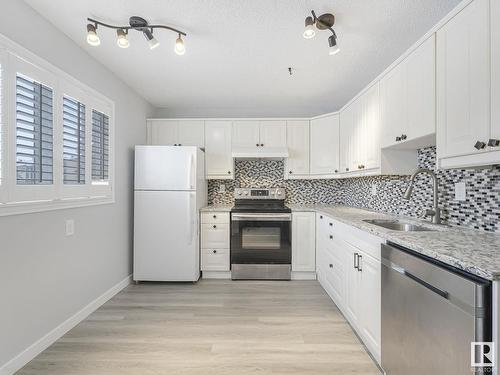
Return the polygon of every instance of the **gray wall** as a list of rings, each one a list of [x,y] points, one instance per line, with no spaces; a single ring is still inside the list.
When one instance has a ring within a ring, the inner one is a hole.
[[[89,86],[99,91],[115,102],[116,155],[115,182],[116,203],[106,205],[4,217],[0,218],[0,367],[127,276],[131,273],[132,249],[132,205],[133,145],[146,142],[145,118],[153,113],[152,107],[109,71],[20,0],[1,0],[0,33],[45,59]],[[65,237],[65,219],[74,219],[76,234],[72,237]]]

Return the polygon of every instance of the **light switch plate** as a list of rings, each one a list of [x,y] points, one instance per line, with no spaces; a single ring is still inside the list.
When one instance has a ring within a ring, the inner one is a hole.
[[[226,188],[225,184],[220,184],[219,187],[219,193],[224,193],[226,192]]]
[[[70,236],[74,235],[75,231],[75,229],[74,220],[72,219],[68,220],[67,219],[65,225],[66,229],[66,236]]]
[[[377,194],[377,185],[373,183],[371,186],[371,195],[376,196]]]
[[[465,182],[457,182],[459,183],[455,183],[455,200],[458,201],[465,201],[466,199],[466,187]]]

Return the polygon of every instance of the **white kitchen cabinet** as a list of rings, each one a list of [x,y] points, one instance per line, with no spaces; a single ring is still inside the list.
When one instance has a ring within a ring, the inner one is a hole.
[[[491,13],[490,19],[491,25],[491,96],[491,133],[490,138],[495,139],[500,139],[500,1],[490,1]]]
[[[260,121],[234,121],[233,123],[232,142],[233,148],[243,148],[260,147]]]
[[[202,248],[207,249],[228,248],[229,246],[228,240],[229,236],[229,224],[201,224],[201,234]]]
[[[298,120],[294,121],[287,121],[287,127],[286,131],[287,139],[287,145],[289,156],[286,160],[285,173],[285,178],[289,178],[291,179],[297,176],[307,176],[309,173],[309,155],[310,139],[309,134],[310,128],[308,120]]]
[[[490,136],[490,31],[489,0],[474,0],[443,26],[437,33],[437,143],[438,159],[464,155],[478,154],[488,152],[487,148],[478,150],[474,146],[478,141],[487,143]]]
[[[234,161],[231,154],[232,150],[231,144],[232,126],[231,121],[206,121],[205,126],[206,140],[205,153],[207,176],[208,179],[234,179]]]
[[[271,120],[267,121],[249,120],[243,121],[234,121],[233,126],[233,138],[232,142],[233,148],[253,148],[257,147],[264,148],[286,147],[286,121]]]
[[[310,174],[317,176],[335,176],[339,171],[339,114],[332,115],[310,120]]]
[[[148,136],[149,144],[156,145],[196,146],[202,148],[205,146],[205,135],[204,120],[157,120],[153,119],[148,121]]]
[[[230,258],[229,249],[202,249],[201,256],[201,271],[229,271],[230,267]]]
[[[312,212],[294,212],[292,215],[292,271],[307,272],[314,272],[316,268],[315,220],[315,214]]]
[[[339,149],[340,153],[339,158],[339,170],[342,174],[346,173],[350,171],[352,147],[353,141],[352,141],[354,125],[354,106],[350,105],[341,111],[340,116],[339,133]]]
[[[434,35],[426,40],[416,49],[382,78],[380,82],[380,118],[382,129],[381,146],[386,147],[397,146],[403,148],[416,148],[429,145],[434,143],[436,107],[435,102],[435,39]]]
[[[229,277],[230,265],[230,225],[228,212],[219,212],[211,211],[201,213],[201,269],[203,272],[203,277],[216,278],[225,278]]]

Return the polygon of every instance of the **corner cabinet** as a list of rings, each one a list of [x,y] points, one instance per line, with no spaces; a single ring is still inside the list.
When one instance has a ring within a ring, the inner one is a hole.
[[[474,0],[443,26],[437,33],[437,147],[438,167],[445,168],[470,167],[500,163],[500,147],[495,144],[500,141],[498,112],[499,88],[498,67],[500,63],[499,54],[499,8],[498,1]]]
[[[205,129],[203,120],[174,120],[152,119],[147,121],[147,132],[148,144],[155,145],[186,146],[196,146],[202,148],[205,146]]]
[[[232,128],[232,121],[206,121],[205,124],[206,141],[205,150],[206,154],[205,154],[207,177],[209,179],[234,179],[234,161],[231,154],[232,150],[231,144]]]
[[[339,174],[339,114],[335,114],[310,120],[310,174],[312,178],[331,177]]]

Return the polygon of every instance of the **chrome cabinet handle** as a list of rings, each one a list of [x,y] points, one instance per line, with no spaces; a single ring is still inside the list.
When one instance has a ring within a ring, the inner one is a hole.
[[[358,262],[359,262],[358,258],[359,254],[358,253],[354,253],[354,268],[357,269],[358,269],[359,265]]]
[[[486,143],[485,143],[481,141],[477,141],[474,146],[474,148],[476,148],[478,150],[484,149],[486,147]]]
[[[488,146],[492,147],[496,147],[500,146],[500,140],[498,139],[489,139],[488,144]]]
[[[362,269],[362,262],[361,264],[362,259],[362,255],[358,254],[358,271],[360,271],[361,273]]]

